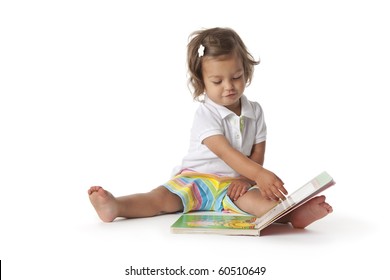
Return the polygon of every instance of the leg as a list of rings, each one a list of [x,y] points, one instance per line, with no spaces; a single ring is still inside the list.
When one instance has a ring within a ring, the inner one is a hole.
[[[180,211],[183,209],[182,201],[178,196],[172,193],[164,187],[161,186],[147,193],[135,194],[116,198],[112,194],[101,187],[96,186],[90,188],[88,192],[90,200],[101,220],[105,222],[111,222],[118,217],[128,218],[147,217],[154,216],[166,213],[172,213]]]
[[[247,192],[242,196],[235,201],[234,202],[238,208],[239,207],[242,210],[248,213],[257,217],[259,217],[263,215],[277,204],[277,202],[268,199],[262,196],[259,189],[255,188]]]
[[[276,222],[288,223],[289,222],[296,228],[304,228],[313,222],[324,217],[333,211],[332,207],[327,203],[325,201],[325,196],[318,196],[310,200]],[[250,214],[260,217],[277,204],[277,202],[269,200],[263,197],[258,189],[253,190],[249,191],[239,198],[235,203],[240,209]]]

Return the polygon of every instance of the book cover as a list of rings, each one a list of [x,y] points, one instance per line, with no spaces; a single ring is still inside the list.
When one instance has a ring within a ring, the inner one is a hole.
[[[335,184],[334,180],[328,173],[324,171],[286,197],[286,199],[281,201],[274,207],[262,216],[257,218],[253,216],[221,213],[217,212],[207,212],[182,214],[176,222],[171,227],[172,233],[210,233],[230,235],[247,235],[260,236],[260,231],[290,212],[329,187]]]
[[[171,227],[173,233],[185,233],[189,232],[194,233],[222,233],[228,235],[259,235],[259,231],[256,227],[256,217],[247,215],[235,215],[222,213],[208,212],[195,213],[183,214]]]

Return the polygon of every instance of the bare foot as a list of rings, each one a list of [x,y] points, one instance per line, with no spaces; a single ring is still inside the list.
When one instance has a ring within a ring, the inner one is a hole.
[[[111,222],[117,217],[118,209],[116,201],[114,196],[109,192],[105,190],[99,186],[92,186],[88,191],[89,196],[90,200],[96,211],[101,220],[105,222]]]
[[[304,228],[315,221],[320,219],[324,217],[333,211],[332,207],[325,201],[325,196],[321,195],[313,198],[304,204],[293,211],[290,216],[290,221],[294,228]]]

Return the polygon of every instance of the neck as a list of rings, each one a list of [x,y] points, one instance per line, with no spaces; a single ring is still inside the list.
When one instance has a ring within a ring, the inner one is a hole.
[[[233,112],[238,116],[242,115],[241,114],[241,97],[236,103],[229,106],[224,106],[228,109]]]

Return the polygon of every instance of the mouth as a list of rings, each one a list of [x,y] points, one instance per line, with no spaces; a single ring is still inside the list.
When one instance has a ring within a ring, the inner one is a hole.
[[[237,95],[238,94],[234,92],[233,93],[229,93],[223,97],[227,98],[226,97],[228,98],[233,97]]]

